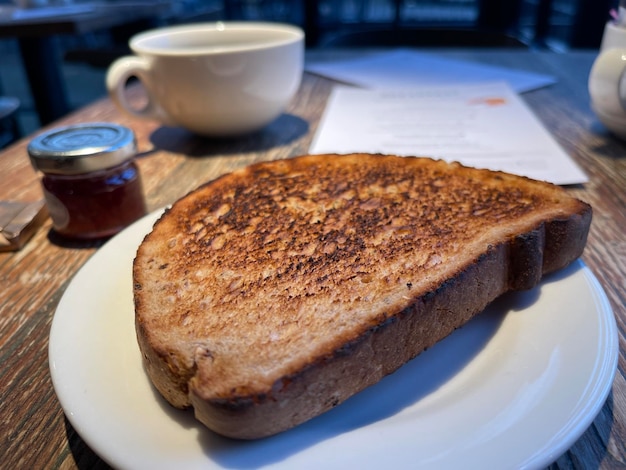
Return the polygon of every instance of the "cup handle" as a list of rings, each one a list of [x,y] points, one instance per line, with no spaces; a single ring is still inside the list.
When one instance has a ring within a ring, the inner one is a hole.
[[[606,114],[615,115],[626,115],[626,49],[618,48],[613,48],[602,51],[595,61],[590,72],[588,87],[592,102],[595,107]]]
[[[150,64],[148,59],[136,56],[126,56],[118,59],[112,63],[107,71],[106,78],[106,86],[110,97],[120,110],[134,117],[145,119],[155,119],[167,124],[171,124],[170,120],[164,110],[157,104],[155,99],[151,95],[150,88],[145,84],[150,83]],[[127,99],[125,92],[126,83],[130,77],[136,77],[143,83],[148,99],[148,103],[142,108],[136,108],[131,105]]]

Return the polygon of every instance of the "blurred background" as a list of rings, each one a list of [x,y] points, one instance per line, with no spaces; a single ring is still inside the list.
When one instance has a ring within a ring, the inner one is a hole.
[[[416,46],[431,47],[444,46],[461,47],[465,45],[519,47],[560,52],[571,49],[598,48],[604,26],[612,11],[617,8],[617,0],[293,0],[192,0],[176,1],[112,0],[99,2],[60,0],[0,0],[0,147],[18,137],[35,131],[45,124],[33,101],[33,69],[27,77],[24,61],[34,50],[24,45],[24,39],[43,38],[53,46],[46,49],[46,56],[38,58],[30,57],[31,61],[51,61],[60,71],[68,111],[89,103],[105,95],[104,77],[107,66],[116,58],[129,52],[127,42],[133,34],[153,27],[190,22],[224,20],[262,20],[286,22],[300,25],[306,30],[308,48],[339,47],[367,44],[368,39],[350,37],[356,33],[368,33],[365,37],[384,45],[401,45],[408,42]],[[132,15],[113,21],[114,9],[102,10],[100,21],[85,22],[84,26],[45,30],[47,26],[46,14],[57,15],[64,12],[71,16],[85,14],[93,5],[103,5],[129,7],[137,12],[147,9],[147,13]],[[45,80],[53,80],[42,72],[41,83],[51,85]],[[26,30],[27,23],[33,21],[35,25]]]

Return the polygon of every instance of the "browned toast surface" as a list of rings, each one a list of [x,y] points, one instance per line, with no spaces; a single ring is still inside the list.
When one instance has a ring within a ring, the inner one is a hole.
[[[199,419],[215,431],[234,437],[255,438],[279,432],[321,413],[383,377],[460,326],[505,291],[533,287],[544,273],[559,269],[579,257],[584,247],[591,218],[591,208],[559,187],[503,173],[468,168],[429,159],[357,154],[342,156],[310,156],[256,164],[210,182],[175,203],[155,225],[138,250],[133,269],[137,334],[148,374],[161,394],[176,407],[193,406]]]

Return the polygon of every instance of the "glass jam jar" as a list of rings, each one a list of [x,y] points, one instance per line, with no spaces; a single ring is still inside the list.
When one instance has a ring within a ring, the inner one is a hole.
[[[97,239],[111,236],[147,213],[139,171],[134,159],[136,152],[136,141],[133,132],[125,127],[109,123],[87,123],[54,129],[38,136],[29,143],[28,151],[32,166],[42,174],[41,181],[45,198],[55,231],[65,237],[81,239]]]

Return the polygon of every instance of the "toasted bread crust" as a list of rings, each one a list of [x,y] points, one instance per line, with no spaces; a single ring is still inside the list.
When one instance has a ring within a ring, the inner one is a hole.
[[[193,406],[198,419],[210,428],[226,436],[249,439],[275,434],[317,416],[388,374],[459,327],[505,291],[534,287],[544,274],[567,265],[582,253],[591,219],[591,208],[556,186],[503,173],[472,169],[429,159],[359,154],[342,156],[308,156],[253,165],[206,184],[174,204],[155,225],[138,250],[133,269],[137,336],[148,374],[159,392],[175,407]]]

